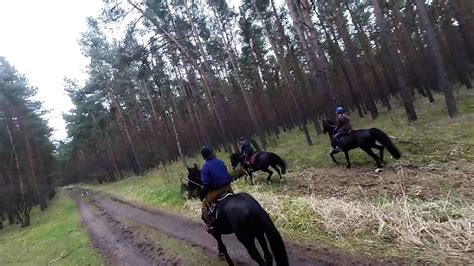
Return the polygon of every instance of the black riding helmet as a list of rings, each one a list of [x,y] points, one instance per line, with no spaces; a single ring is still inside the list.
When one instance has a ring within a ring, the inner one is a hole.
[[[201,150],[201,154],[203,157],[203,158],[207,160],[208,159],[213,155],[213,149],[209,146],[205,145],[207,146],[203,146]]]

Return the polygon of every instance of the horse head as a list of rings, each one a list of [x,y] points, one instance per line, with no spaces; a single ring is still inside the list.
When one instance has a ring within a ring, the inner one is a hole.
[[[336,126],[334,122],[333,123],[330,119],[324,118],[322,124],[323,133],[325,134],[327,133],[332,134]]]
[[[230,158],[231,165],[232,167],[236,167],[238,164],[243,162],[242,159],[242,157],[240,153],[234,153],[230,155],[229,160]]]
[[[187,167],[188,173],[188,179],[195,182],[200,183],[200,171],[197,165],[198,164],[194,164],[194,166],[190,168],[191,167]]]

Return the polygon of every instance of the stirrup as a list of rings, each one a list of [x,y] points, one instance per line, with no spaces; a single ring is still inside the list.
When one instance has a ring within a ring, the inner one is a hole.
[[[210,234],[212,235],[214,232],[214,226],[207,226],[206,231]]]

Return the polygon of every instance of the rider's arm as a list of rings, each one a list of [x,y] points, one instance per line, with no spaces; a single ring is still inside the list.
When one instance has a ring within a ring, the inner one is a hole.
[[[201,200],[206,196],[209,191],[210,187],[210,173],[209,169],[206,165],[202,168],[201,173],[201,180],[202,184],[201,195]]]

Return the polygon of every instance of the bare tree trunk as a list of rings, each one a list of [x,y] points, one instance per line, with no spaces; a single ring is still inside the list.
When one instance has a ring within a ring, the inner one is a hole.
[[[444,94],[449,116],[452,118],[458,117],[459,113],[457,107],[455,98],[451,87],[449,81],[448,75],[445,67],[444,60],[442,56],[440,48],[429,19],[424,0],[415,0],[417,11],[419,15],[422,29],[426,38],[428,42],[427,44],[431,51],[436,67],[438,75],[440,86]]]
[[[217,107],[218,105],[216,101],[215,96],[211,88],[216,88],[219,86],[215,82],[215,78],[212,74],[212,69],[208,65],[205,70],[204,70],[191,55],[186,48],[183,47],[170,33],[160,26],[160,24],[152,17],[148,13],[143,10],[135,3],[131,0],[127,0],[130,5],[140,13],[144,16],[149,19],[156,28],[172,43],[173,43],[183,56],[188,59],[191,64],[198,71],[201,76],[208,95],[211,110],[216,117],[219,125],[219,129],[224,140],[225,147],[228,145],[225,142],[229,140],[224,121],[221,116],[220,108]],[[211,84],[208,82],[211,80]]]
[[[298,116],[301,121],[302,128],[308,145],[313,145],[306,123],[307,119],[303,113],[294,92],[291,79],[289,70],[287,65],[283,57],[282,48],[277,45],[274,39],[271,35],[270,30],[268,25],[261,15],[256,5],[255,1],[253,1],[253,6],[264,26],[264,32],[271,45],[272,48],[276,56],[278,65],[281,67],[283,80],[292,100],[297,112]],[[285,38],[284,33],[283,34],[282,38]]]
[[[319,44],[316,36],[316,32],[313,24],[310,19],[309,10],[309,5],[306,0],[296,1],[290,0],[286,0],[290,16],[292,17],[293,24],[298,36],[299,43],[305,55],[310,71],[317,82],[320,89],[327,100],[326,111],[331,113],[337,104],[338,98],[333,83],[331,69],[322,49]],[[309,32],[305,32],[307,28],[309,28]]]
[[[224,42],[230,61],[232,65],[232,69],[237,80],[238,85],[243,96],[244,101],[253,124],[256,130],[262,145],[265,150],[267,145],[266,143],[264,131],[257,118],[257,114],[246,88],[242,79],[240,67],[236,59],[235,52],[232,45],[232,41],[227,31],[228,30],[225,24],[220,18],[219,14],[214,9],[214,14],[217,19],[219,24],[220,24],[221,30],[224,36]]]
[[[447,2],[451,5],[451,6],[454,11],[455,17],[459,24],[459,28],[462,36],[471,61],[474,61],[474,5],[471,0],[451,0]]]
[[[19,161],[15,143],[13,139],[12,133],[9,127],[7,121],[6,127],[9,137],[10,142],[12,149],[12,153],[14,157],[16,169],[17,171],[20,189],[20,203],[17,209],[18,218],[23,227],[27,227],[30,226],[30,220],[31,202],[26,194],[27,187],[25,185]]]
[[[397,80],[399,90],[405,109],[407,117],[409,121],[414,121],[417,119],[417,115],[413,105],[413,96],[412,96],[402,72],[400,59],[394,46],[394,42],[383,14],[378,0],[371,0],[373,6],[377,24],[380,27],[384,47],[387,52]]]
[[[344,43],[345,50],[349,58],[352,65],[353,65],[356,76],[356,80],[358,83],[359,91],[362,92],[363,91],[367,93],[368,97],[366,97],[365,101],[367,104],[372,117],[372,119],[376,119],[378,115],[378,111],[376,106],[374,102],[374,97],[365,76],[362,65],[361,65],[357,56],[356,49],[351,39],[348,31],[347,26],[344,20],[341,8],[334,3],[335,0],[329,0],[329,2],[331,9],[335,15],[336,28],[337,28],[339,34],[342,38]]]

